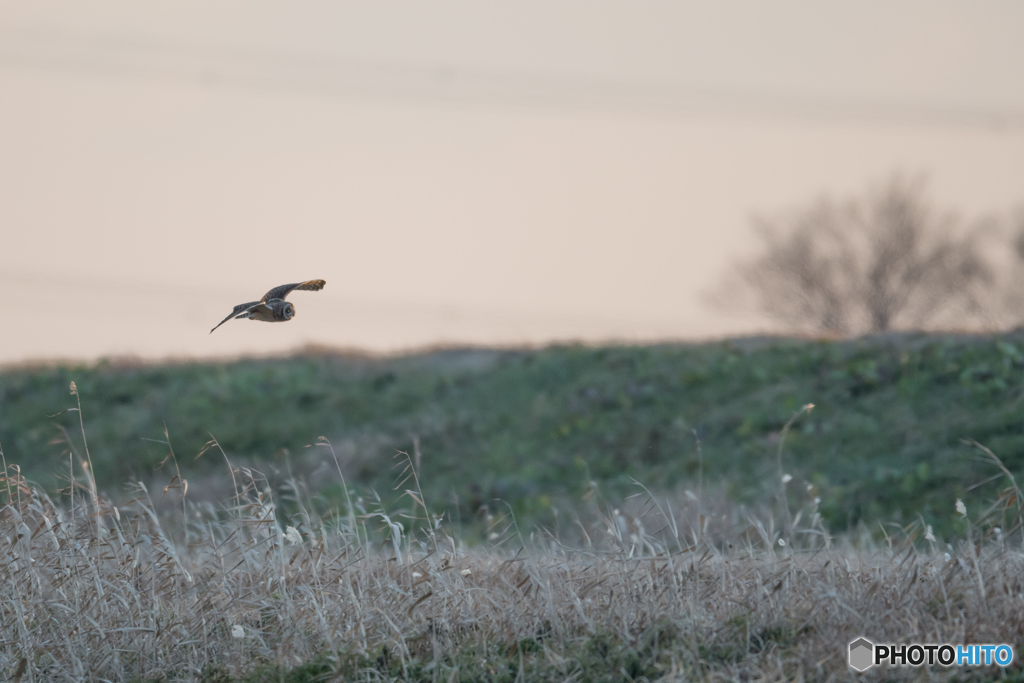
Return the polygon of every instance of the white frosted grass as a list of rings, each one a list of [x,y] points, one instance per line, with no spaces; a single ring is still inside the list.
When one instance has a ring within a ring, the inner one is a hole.
[[[992,541],[960,542],[950,555],[928,549],[934,534],[921,523],[892,531],[880,546],[866,540],[858,549],[828,536],[816,515],[803,527],[798,514],[788,540],[770,516],[755,519],[702,504],[716,525],[690,518],[698,508],[681,497],[670,525],[666,517],[671,506],[648,495],[594,512],[589,535],[575,546],[551,532],[520,536],[510,527],[498,542],[467,549],[450,528],[420,514],[376,511],[367,534],[348,527],[346,513],[328,521],[310,514],[283,521],[255,471],[238,468],[239,495],[221,510],[186,507],[189,546],[174,542],[165,525],[183,526],[175,513],[159,517],[141,484],[135,501],[118,509],[91,495],[77,496],[75,511],[56,503],[9,470],[0,516],[2,637],[0,671],[9,676],[25,661],[22,680],[127,680],[165,675],[171,680],[189,680],[214,666],[238,676],[261,664],[294,667],[325,653],[374,656],[384,646],[403,663],[507,646],[543,632],[551,635],[541,646],[553,662],[563,647],[602,633],[634,646],[654,624],[669,625],[677,637],[671,654],[679,671],[692,678],[742,675],[748,680],[845,675],[842,644],[861,634],[882,642],[1022,642],[1024,634],[1024,555],[1009,548],[1011,533],[992,531]],[[735,653],[728,658],[706,655],[717,648]],[[790,634],[768,645],[768,633]]]

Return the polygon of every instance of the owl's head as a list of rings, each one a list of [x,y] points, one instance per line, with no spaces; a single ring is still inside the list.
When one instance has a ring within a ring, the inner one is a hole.
[[[289,320],[295,316],[295,308],[291,302],[285,302],[282,310],[282,314],[285,320]]]

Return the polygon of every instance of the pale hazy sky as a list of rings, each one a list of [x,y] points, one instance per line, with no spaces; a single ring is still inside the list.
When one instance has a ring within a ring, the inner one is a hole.
[[[1007,210],[1024,201],[1024,8],[1020,2],[583,2],[209,2],[0,2],[0,284],[9,295],[0,327],[0,363],[45,357],[94,358],[104,355],[206,356],[287,350],[305,343],[390,350],[440,343],[506,344],[566,340],[699,338],[768,329],[762,320],[731,318],[702,304],[700,293],[714,284],[732,259],[751,250],[750,217],[803,205],[822,193],[850,196],[898,171],[927,173],[933,203],[970,215]],[[313,278],[329,281],[324,292],[292,294],[299,316],[283,326],[238,321],[206,334],[236,303],[258,298],[273,285]]]

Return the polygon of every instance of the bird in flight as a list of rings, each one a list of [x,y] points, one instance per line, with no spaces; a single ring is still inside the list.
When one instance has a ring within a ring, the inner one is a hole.
[[[288,294],[294,290],[319,291],[326,285],[325,280],[317,279],[303,282],[284,285],[276,287],[267,292],[260,301],[252,302],[236,305],[231,313],[209,332],[211,333],[232,318],[245,318],[268,322],[286,322],[295,316],[295,309],[292,303],[285,301]]]

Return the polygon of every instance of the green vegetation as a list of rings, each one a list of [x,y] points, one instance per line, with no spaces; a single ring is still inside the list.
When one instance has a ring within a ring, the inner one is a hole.
[[[723,629],[724,645],[698,646],[698,653],[692,652],[693,642],[677,625],[667,619],[639,630],[630,643],[617,633],[580,634],[559,640],[542,634],[484,648],[469,646],[450,654],[438,655],[424,637],[412,643],[412,658],[407,661],[393,654],[385,644],[372,655],[340,652],[317,656],[311,663],[292,668],[266,665],[238,678],[231,676],[224,667],[204,671],[204,680],[223,683],[303,683],[336,679],[351,680],[382,677],[386,680],[430,681],[435,680],[486,681],[513,683],[518,680],[562,681],[571,676],[578,680],[610,683],[684,676],[697,680],[706,669],[714,670],[758,654],[768,647],[791,654],[796,640],[775,640],[776,634],[771,628],[755,636],[755,641],[748,646],[743,629]]]
[[[578,500],[594,480],[606,496],[619,497],[636,492],[633,478],[658,491],[694,486],[700,470],[705,484],[722,485],[736,502],[763,500],[777,487],[776,451],[783,425],[807,402],[816,407],[796,421],[783,442],[783,467],[801,486],[812,485],[827,525],[838,531],[862,520],[911,521],[919,514],[938,531],[950,529],[954,499],[992,500],[1008,482],[999,479],[971,491],[969,487],[1000,472],[960,440],[971,438],[989,447],[1013,473],[1023,465],[1024,334],[961,338],[924,334],[879,337],[840,342],[769,339],[690,345],[594,348],[570,346],[531,351],[450,350],[389,359],[308,353],[290,358],[149,366],[99,365],[8,370],[0,374],[0,441],[8,463],[18,463],[28,477],[53,488],[69,463],[61,425],[81,452],[77,413],[48,417],[76,404],[67,389],[73,379],[81,396],[86,435],[99,486],[116,498],[128,477],[148,479],[168,453],[163,441],[165,424],[184,476],[198,478],[226,465],[218,450],[193,459],[214,435],[233,463],[315,476],[330,503],[344,501],[329,449],[304,447],[323,435],[332,442],[353,492],[391,491],[395,451],[421,452],[421,483],[429,504],[467,518],[494,498],[509,502],[523,523],[551,521],[551,506],[565,499]]]
[[[317,656],[313,662],[293,668],[268,665],[258,668],[241,678],[233,678],[224,668],[205,671],[205,680],[246,683],[278,682],[299,683],[329,680],[340,677],[347,680],[380,676],[388,680],[432,681],[439,680],[513,682],[527,676],[526,680],[564,680],[570,672],[583,681],[627,681],[645,677],[652,681],[681,668],[690,673],[701,670],[699,660],[686,650],[690,643],[679,637],[677,626],[667,623],[654,625],[640,633],[634,646],[625,642],[619,634],[584,634],[556,642],[550,637],[527,637],[511,643],[499,643],[486,648],[470,646],[451,654],[437,656],[429,641],[413,641],[413,659],[404,661],[383,645],[372,655],[341,652]],[[737,653],[729,658],[738,659],[747,653],[737,647]]]

